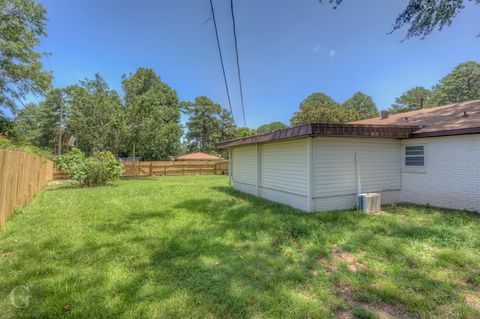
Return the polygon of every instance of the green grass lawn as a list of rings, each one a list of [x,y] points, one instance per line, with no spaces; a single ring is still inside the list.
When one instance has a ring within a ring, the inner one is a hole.
[[[417,318],[480,318],[480,216],[470,213],[411,206],[389,206],[385,213],[365,215],[354,212],[340,212],[308,214],[231,190],[224,176],[182,176],[120,181],[117,185],[97,188],[53,187],[37,195],[27,207],[17,212],[0,232],[0,318],[32,317],[37,318],[265,318]],[[28,301],[20,298],[29,294]]]

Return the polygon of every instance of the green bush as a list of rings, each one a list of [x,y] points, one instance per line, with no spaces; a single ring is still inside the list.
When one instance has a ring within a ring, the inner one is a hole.
[[[15,151],[20,151],[29,153],[37,155],[51,160],[54,159],[54,156],[50,150],[40,148],[27,144],[16,144],[14,143],[9,139],[1,135],[0,136],[0,149],[10,150]]]
[[[77,148],[73,148],[72,150],[58,157],[56,161],[57,167],[61,170],[67,172],[71,175],[76,173],[80,171],[85,162],[86,156],[81,150]]]
[[[12,145],[11,141],[4,137],[0,135],[0,149],[9,149]]]
[[[121,163],[109,152],[102,152],[94,153],[92,156],[88,157],[79,149],[74,149],[69,152],[59,157],[57,161],[57,167],[68,173],[71,179],[79,182],[81,186],[90,187],[105,185],[118,179],[122,176],[123,168]]]

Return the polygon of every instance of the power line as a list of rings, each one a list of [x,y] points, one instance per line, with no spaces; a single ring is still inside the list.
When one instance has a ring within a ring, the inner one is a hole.
[[[228,100],[229,106],[232,116],[232,117],[234,121],[233,110],[231,104],[230,94],[229,92],[226,75],[225,70],[222,53],[220,44],[216,22],[212,0],[210,0],[210,4],[212,16],[216,37],[217,44],[221,63],[222,69]]]
[[[241,100],[242,111],[244,123],[245,128],[247,126],[246,123],[245,111],[243,93],[242,83],[239,59],[238,48],[236,29],[235,17],[234,12],[233,0],[230,1],[231,7],[231,12],[233,27],[234,40],[236,56],[237,70],[239,84]]]

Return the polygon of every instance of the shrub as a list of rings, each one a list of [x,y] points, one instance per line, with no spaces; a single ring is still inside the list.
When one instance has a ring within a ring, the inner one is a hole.
[[[33,154],[49,159],[53,159],[54,157],[51,151],[47,149],[44,149],[27,144],[16,144],[14,143],[9,139],[1,135],[0,136],[0,149],[10,150],[15,151],[20,151],[29,153]]]
[[[0,135],[0,149],[7,149],[11,147],[12,143],[6,138]]]
[[[81,170],[81,166],[83,166],[86,158],[85,154],[78,148],[73,148],[72,150],[58,157],[56,161],[57,166],[59,169],[69,173],[71,175],[77,173]]]
[[[105,185],[119,179],[122,175],[123,169],[121,163],[109,152],[102,152],[94,153],[92,156],[88,157],[79,149],[73,149],[73,150],[59,157],[57,161],[57,167],[68,173],[71,179],[79,182],[81,186],[91,187]]]

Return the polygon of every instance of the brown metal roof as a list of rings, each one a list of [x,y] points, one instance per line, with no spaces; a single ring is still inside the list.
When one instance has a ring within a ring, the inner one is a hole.
[[[350,124],[387,125],[419,125],[421,128],[412,133],[412,137],[442,136],[449,135],[480,133],[480,100],[471,101],[430,108],[390,115],[384,119],[379,117],[359,121],[351,122]]]
[[[355,137],[370,137],[403,139],[414,138],[469,134],[480,134],[480,100],[471,101],[424,109],[391,115],[384,119],[379,117],[342,124],[310,124],[286,129],[264,134],[219,143],[217,147],[226,148],[234,146],[261,143],[277,140],[289,139],[310,136],[332,136]]]
[[[221,148],[225,148],[242,145],[262,143],[278,140],[290,139],[311,136],[325,136],[348,137],[366,137],[387,138],[402,139],[410,137],[410,134],[419,127],[415,125],[377,125],[355,124],[330,124],[321,123],[317,124],[309,124],[301,126],[289,128],[269,133],[222,142],[216,145]]]

